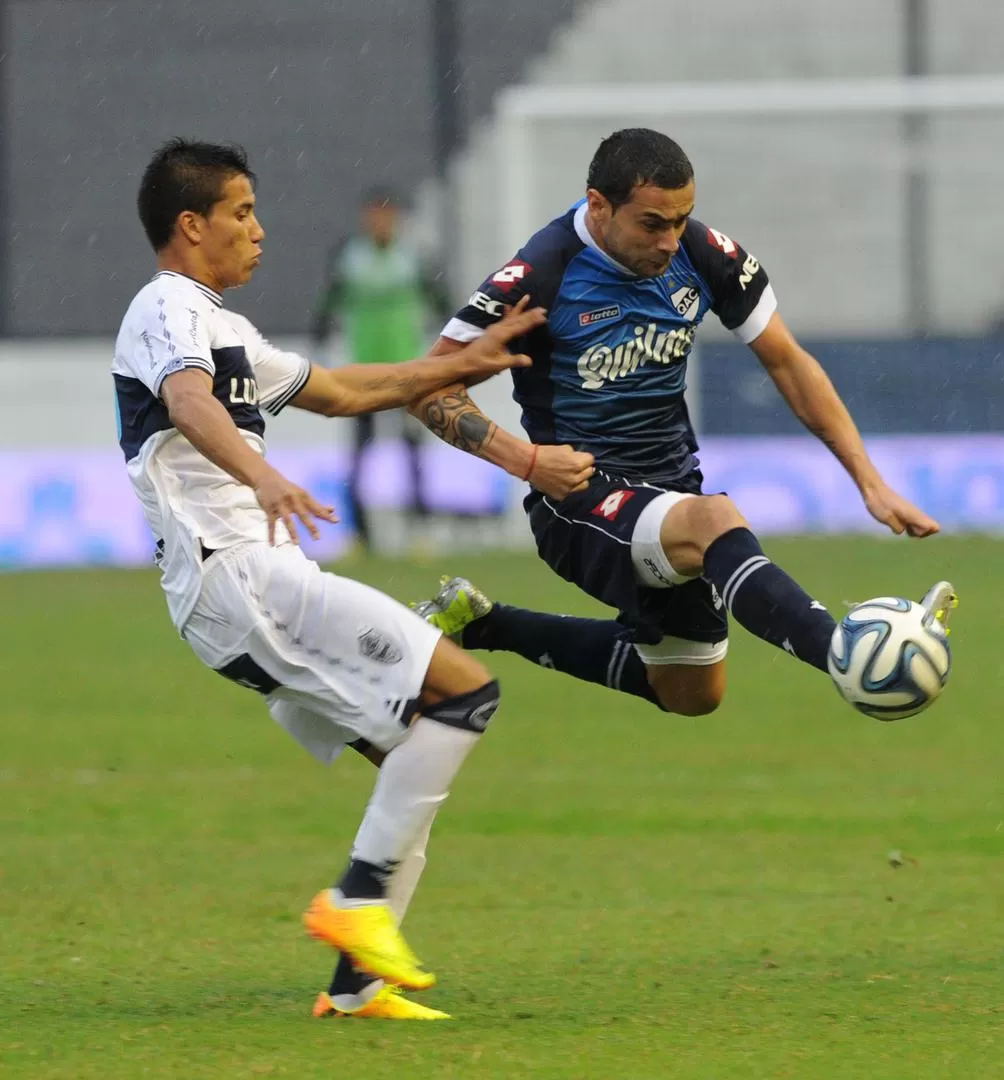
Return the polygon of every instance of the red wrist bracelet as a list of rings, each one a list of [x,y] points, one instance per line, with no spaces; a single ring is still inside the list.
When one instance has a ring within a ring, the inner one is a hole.
[[[532,448],[532,453],[529,466],[526,473],[522,478],[524,482],[529,481],[536,463],[539,449],[539,445],[534,444]]]

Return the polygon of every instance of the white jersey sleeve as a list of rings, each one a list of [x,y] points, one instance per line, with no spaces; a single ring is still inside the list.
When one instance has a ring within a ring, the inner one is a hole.
[[[208,309],[175,290],[164,289],[146,298],[124,325],[116,352],[116,369],[139,380],[158,398],[164,379],[169,375],[188,367],[204,370],[211,376],[215,374],[208,321]]]
[[[258,400],[260,407],[275,416],[303,389],[310,375],[311,363],[309,359],[294,352],[281,350],[266,339],[248,319],[233,313],[228,313],[234,324],[238,326],[258,388]]]

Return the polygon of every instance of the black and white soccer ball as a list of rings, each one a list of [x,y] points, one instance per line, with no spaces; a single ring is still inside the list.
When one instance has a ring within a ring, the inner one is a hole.
[[[947,681],[951,668],[951,655],[944,627],[919,604],[903,598],[879,597],[854,606],[837,625],[832,636],[828,656],[828,670],[838,690],[845,700],[866,715],[886,721],[910,717],[924,710],[938,698]]]

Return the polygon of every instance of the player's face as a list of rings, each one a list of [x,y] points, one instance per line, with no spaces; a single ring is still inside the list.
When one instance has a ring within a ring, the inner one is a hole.
[[[643,277],[658,276],[664,273],[678,250],[682,234],[695,205],[695,185],[692,179],[686,186],[676,189],[666,189],[650,184],[635,186],[630,200],[615,209],[603,195],[592,188],[587,194],[591,222],[595,238],[604,250],[633,273]]]
[[[247,176],[234,175],[224,184],[220,199],[211,208],[200,234],[200,244],[202,255],[220,290],[244,285],[249,281],[261,258],[261,244],[265,233],[255,214],[255,195]]]
[[[382,203],[366,206],[363,215],[363,225],[366,232],[377,245],[384,246],[392,242],[396,233],[398,213],[395,206]]]

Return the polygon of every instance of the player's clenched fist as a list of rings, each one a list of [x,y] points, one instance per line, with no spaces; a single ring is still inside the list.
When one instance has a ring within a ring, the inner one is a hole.
[[[926,537],[941,531],[938,522],[896,492],[886,484],[882,483],[866,489],[863,493],[866,506],[872,515],[898,535],[904,532],[913,537]]]
[[[536,456],[528,479],[533,487],[556,500],[563,500],[574,492],[584,490],[595,471],[593,454],[579,451],[568,445],[541,445],[536,448]]]
[[[273,467],[267,466],[253,487],[258,503],[267,515],[269,544],[274,544],[276,521],[282,520],[293,542],[300,543],[295,519],[298,517],[313,539],[317,539],[320,535],[314,519],[320,519],[333,523],[338,521],[333,508],[319,504],[309,493],[287,479]]]

